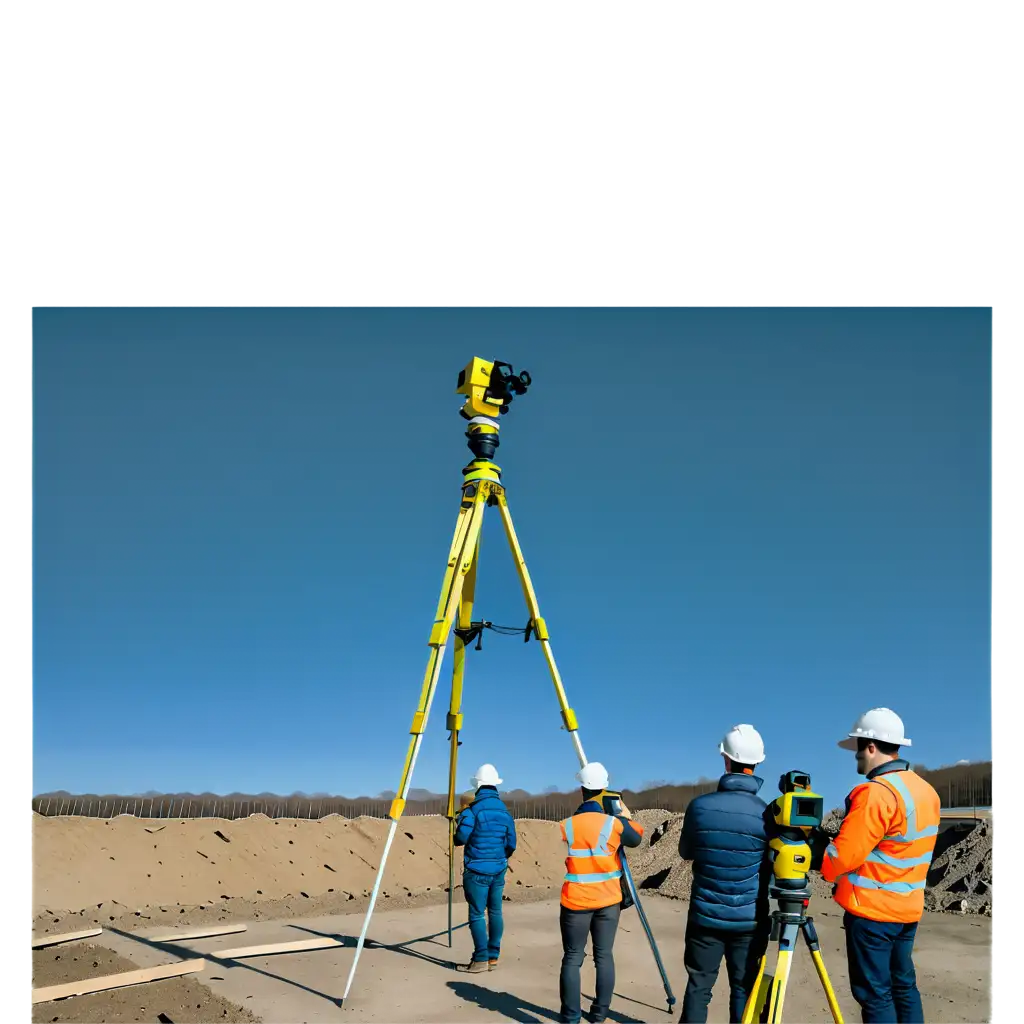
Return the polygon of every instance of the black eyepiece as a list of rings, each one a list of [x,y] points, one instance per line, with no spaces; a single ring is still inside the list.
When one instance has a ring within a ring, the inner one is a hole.
[[[525,394],[532,381],[529,372],[523,371],[517,375],[513,372],[512,365],[496,360],[493,365],[489,386],[487,390],[488,397],[501,400],[507,404],[511,402],[514,396]]]

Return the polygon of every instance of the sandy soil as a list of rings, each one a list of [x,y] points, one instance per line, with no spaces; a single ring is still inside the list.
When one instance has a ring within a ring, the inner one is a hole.
[[[463,902],[457,906],[453,948],[448,948],[443,906],[376,912],[353,988],[343,1008],[339,1006],[363,915],[355,914],[250,923],[242,944],[279,942],[324,935],[340,940],[341,947],[232,961],[217,960],[217,950],[239,945],[240,936],[223,936],[179,943],[179,954],[209,956],[208,967],[194,979],[237,1006],[244,1006],[266,1021],[314,1024],[476,1022],[506,1020],[537,1022],[557,1021],[560,945],[557,900],[506,904],[501,963],[498,970],[477,975],[457,973],[454,965],[467,962],[471,949]],[[914,951],[927,1020],[940,1024],[965,1024],[989,1019],[991,920],[986,917],[927,914]],[[624,913],[615,943],[616,985],[610,1020],[618,1022],[669,1022],[679,1019],[680,1003],[667,1015],[664,992],[644,934],[634,913]],[[650,895],[643,900],[677,999],[681,1000],[686,981],[683,954],[687,902]],[[850,995],[840,912],[823,906],[814,912],[823,954],[845,1018],[852,1023],[860,1014]],[[795,957],[785,1010],[787,1021],[826,1024],[831,1018],[809,957],[802,948]],[[151,945],[141,934],[103,932],[104,944],[144,966],[168,962],[168,950]],[[708,1017],[712,1024],[728,1021],[727,980],[722,970]],[[593,995],[593,965],[588,958],[582,969],[583,993]],[[135,1020],[110,1015],[106,1020]]]
[[[83,1022],[89,1024],[106,1022],[151,1021],[196,1024],[203,1022],[240,1022],[259,1021],[258,1017],[226,1000],[190,977],[166,979],[124,989],[90,994],[34,1005],[32,1021],[37,1022]],[[33,951],[33,987],[49,986],[138,969],[138,964],[101,946],[83,941]]]
[[[151,907],[216,906],[237,898],[256,900],[308,899],[334,893],[347,900],[370,894],[389,822],[365,817],[351,821],[334,816],[318,821],[273,820],[259,814],[246,819],[150,820],[122,816],[113,820],[68,817],[46,818],[34,816],[34,903],[38,912],[48,911],[53,916],[95,907],[97,921]],[[448,886],[447,821],[439,817],[405,818],[392,848],[381,896],[385,899],[427,893]],[[519,849],[510,867],[509,886],[551,885],[560,881],[564,863],[557,825],[549,822],[520,822],[518,830]],[[456,849],[456,878],[461,878],[461,850]]]

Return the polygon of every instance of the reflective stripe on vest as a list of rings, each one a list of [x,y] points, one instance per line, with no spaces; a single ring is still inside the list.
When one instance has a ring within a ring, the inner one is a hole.
[[[568,848],[567,857],[574,859],[605,857],[614,857],[610,842],[615,822],[613,816],[606,816],[593,848],[589,847],[576,848],[572,816],[566,820],[564,826]],[[567,871],[564,877],[565,882],[584,884],[598,884],[619,879],[622,875],[621,868],[610,871],[596,871],[584,873]]]
[[[903,894],[926,888],[926,880],[912,883],[902,882],[882,882],[856,874],[851,873],[844,876],[855,886],[867,889],[881,890]]]
[[[884,773],[886,779],[899,793],[903,800],[906,818],[906,826],[907,830],[905,834],[885,837],[890,841],[908,843],[923,838],[938,836],[938,826],[930,826],[922,830],[917,829],[917,814],[915,802],[908,788],[903,780],[898,778],[899,772]],[[880,779],[873,779],[872,782],[883,785]]]
[[[923,829],[918,828],[916,803],[906,783],[898,777],[900,772],[883,773],[886,781],[891,784],[902,800],[905,817],[905,833],[885,836],[867,856],[865,862],[878,863],[897,870],[908,870],[931,863],[933,852],[917,857],[902,857],[882,852],[879,848],[882,842],[910,843],[938,835],[938,826],[930,826]],[[910,882],[896,880],[884,882],[851,871],[839,877],[848,880],[851,885],[863,889],[878,890],[899,894],[909,894],[926,888],[926,879]],[[835,855],[836,849],[831,844],[826,852]],[[871,779],[874,783],[885,786],[881,779]]]
[[[598,836],[596,849],[585,848],[581,849],[574,848],[574,837],[572,817],[565,822],[565,828],[568,845],[568,856],[574,858],[591,857],[605,855],[609,855],[611,851],[609,842],[614,824],[613,817],[608,817]],[[568,880],[579,880],[574,877]]]
[[[600,883],[621,878],[622,874],[621,870],[616,871],[596,874],[584,874],[586,875],[567,873],[564,881],[586,884]]]

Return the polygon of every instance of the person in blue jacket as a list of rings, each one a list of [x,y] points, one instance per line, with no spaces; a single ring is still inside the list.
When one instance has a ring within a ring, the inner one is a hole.
[[[684,962],[688,975],[680,1022],[707,1022],[708,1007],[723,957],[726,963],[730,989],[730,1022],[739,1022],[770,934],[768,887],[771,874],[769,855],[766,804],[757,794],[764,780],[753,775],[754,767],[765,759],[763,742],[757,731],[749,724],[734,725],[719,745],[727,772],[720,778],[717,791],[694,798],[685,810],[679,848],[680,856],[693,862],[693,876],[686,932]]]
[[[468,906],[469,925],[474,945],[473,957],[469,965],[461,965],[456,969],[472,973],[493,970],[498,966],[503,928],[502,899],[508,860],[516,848],[516,833],[514,820],[499,796],[497,787],[502,781],[493,765],[485,764],[478,769],[471,781],[477,793],[473,802],[460,813],[454,840],[456,846],[464,846],[463,886]]]

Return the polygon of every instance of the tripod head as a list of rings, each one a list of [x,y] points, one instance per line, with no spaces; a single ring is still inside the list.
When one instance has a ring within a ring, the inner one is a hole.
[[[525,394],[532,381],[530,374],[524,370],[517,375],[510,364],[499,361],[490,362],[476,356],[460,371],[456,393],[467,396],[459,414],[470,423],[466,433],[468,445],[476,460],[488,464],[500,443],[498,436],[499,426],[497,417],[506,414],[514,397]]]
[[[770,809],[775,826],[769,844],[772,854],[773,883],[769,895],[779,900],[780,910],[786,913],[802,913],[808,904],[810,895],[807,876],[811,863],[811,849],[807,840],[812,830],[820,826],[823,816],[823,798],[809,789],[811,781],[808,772],[790,771],[780,776],[779,789],[782,795],[772,802]]]

